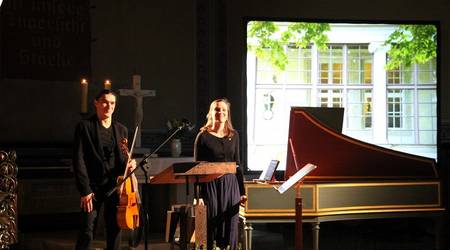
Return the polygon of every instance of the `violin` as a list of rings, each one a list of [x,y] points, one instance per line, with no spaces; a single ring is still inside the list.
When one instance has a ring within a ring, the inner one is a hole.
[[[139,213],[138,200],[139,196],[137,186],[137,180],[134,174],[133,174],[123,182],[120,189],[118,190],[119,194],[119,203],[117,213],[117,219],[119,227],[123,229],[136,229],[139,225]],[[123,138],[121,142],[121,148],[124,153],[127,157],[127,164],[124,175],[118,178],[118,183],[122,182],[124,178],[130,170],[129,168],[131,159],[131,155],[128,151],[127,146],[127,139]]]

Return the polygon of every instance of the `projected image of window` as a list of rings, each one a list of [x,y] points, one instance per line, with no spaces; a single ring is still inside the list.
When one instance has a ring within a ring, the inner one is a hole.
[[[249,21],[247,25],[247,146],[248,166],[250,170],[261,170],[272,158],[280,161],[279,169],[284,169],[288,137],[289,114],[291,106],[316,107],[344,107],[344,117],[342,133],[359,140],[400,151],[437,159],[437,66],[437,29],[435,24],[386,24],[290,22],[264,21]],[[431,46],[419,46],[424,43]]]

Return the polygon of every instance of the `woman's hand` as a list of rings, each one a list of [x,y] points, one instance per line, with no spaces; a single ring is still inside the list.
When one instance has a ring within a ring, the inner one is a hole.
[[[247,200],[247,196],[245,195],[241,195],[240,198],[240,202],[241,204],[245,204],[245,203]]]
[[[193,203],[194,207],[196,205],[199,205],[204,206],[205,204],[204,205],[204,200],[201,198],[198,199],[198,204],[197,203],[197,199],[194,199]]]
[[[82,196],[80,199],[80,206],[82,209],[84,211],[89,213],[90,212],[93,210],[93,204],[94,194],[92,193],[89,194],[85,196]]]

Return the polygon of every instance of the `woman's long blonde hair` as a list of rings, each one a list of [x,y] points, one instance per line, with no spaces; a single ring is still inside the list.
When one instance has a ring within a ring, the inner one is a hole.
[[[235,134],[235,130],[233,127],[231,120],[231,105],[229,101],[225,98],[221,98],[215,100],[211,102],[208,114],[206,115],[207,120],[206,124],[202,127],[201,126],[200,131],[210,131],[213,125],[214,121],[214,117],[213,113],[214,113],[215,104],[221,102],[225,103],[228,109],[228,114],[227,116],[228,118],[225,124],[225,133],[227,137],[231,137]]]

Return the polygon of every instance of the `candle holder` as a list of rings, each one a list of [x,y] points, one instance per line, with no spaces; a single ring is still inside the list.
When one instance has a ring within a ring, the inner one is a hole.
[[[82,78],[81,81],[80,88],[81,86],[80,105],[80,113],[87,113],[88,109],[88,89],[89,85],[87,79]]]

